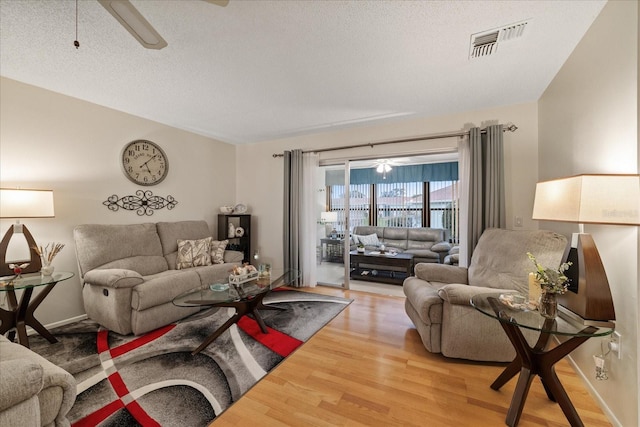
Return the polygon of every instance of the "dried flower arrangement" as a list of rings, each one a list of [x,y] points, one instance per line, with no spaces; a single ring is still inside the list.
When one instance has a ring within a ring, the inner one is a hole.
[[[564,273],[572,263],[568,262],[563,263],[555,270],[541,266],[534,255],[528,252],[527,254],[529,258],[534,264],[536,268],[536,280],[539,282],[543,292],[548,293],[564,294],[567,289],[569,280]]]
[[[43,265],[50,265],[57,254],[63,249],[65,245],[61,243],[52,242],[47,244],[44,248],[42,246],[34,247],[34,249],[40,257],[42,261]]]

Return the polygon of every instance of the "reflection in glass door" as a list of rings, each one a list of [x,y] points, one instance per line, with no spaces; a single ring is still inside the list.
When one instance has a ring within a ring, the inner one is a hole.
[[[317,217],[320,218],[316,240],[317,244],[317,284],[348,288],[348,273],[349,269],[348,262],[348,256],[350,235],[346,213],[344,184],[345,176],[344,172],[348,164],[321,166],[321,177],[319,181],[323,187],[319,192],[318,205],[321,209]]]

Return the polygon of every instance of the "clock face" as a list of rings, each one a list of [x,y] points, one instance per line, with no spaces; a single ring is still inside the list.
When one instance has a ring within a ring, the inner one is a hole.
[[[138,140],[128,143],[124,148],[122,154],[122,165],[125,175],[133,182],[139,185],[148,186],[154,185],[159,183],[166,177],[168,170],[168,160],[163,150],[153,142],[145,140]]]

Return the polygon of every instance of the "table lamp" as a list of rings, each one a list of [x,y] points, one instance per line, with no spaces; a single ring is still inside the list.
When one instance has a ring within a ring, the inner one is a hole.
[[[27,227],[20,223],[18,219],[29,218],[41,218],[54,217],[53,191],[49,190],[38,190],[12,189],[0,188],[0,218],[4,219],[12,218],[16,219],[16,223],[10,227],[0,243],[0,275],[5,276],[15,274],[8,264],[6,258],[9,242],[14,233],[20,233],[24,235],[29,249],[30,256],[29,265],[21,271],[25,273],[39,272],[41,268],[41,261],[36,249],[37,245]],[[27,260],[15,261],[19,263],[27,262]]]
[[[335,237],[336,232],[334,227],[330,224],[337,222],[338,218],[338,212],[328,211],[330,212],[321,212],[321,223],[325,225],[325,231],[327,236]]]
[[[608,280],[598,251],[592,236],[584,232],[584,224],[640,225],[640,175],[580,175],[537,183],[532,219],[537,220],[547,220],[579,223],[579,233],[573,234],[566,261],[572,262],[570,269],[565,273],[570,280],[568,291],[559,297],[559,303],[585,320],[604,321],[615,321],[615,313]]]

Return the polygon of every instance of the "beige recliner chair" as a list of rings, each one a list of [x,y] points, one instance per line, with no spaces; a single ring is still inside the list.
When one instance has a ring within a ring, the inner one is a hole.
[[[528,293],[528,273],[535,270],[526,253],[532,252],[542,265],[555,268],[562,262],[568,240],[563,236],[550,231],[516,231],[500,229],[486,229],[474,250],[469,268],[451,265],[419,263],[415,267],[415,276],[404,280],[403,289],[406,296],[405,311],[414,324],[427,350],[433,353],[441,353],[447,357],[481,361],[505,362],[513,360],[515,352],[498,321],[479,312],[470,305],[470,298],[477,293],[499,291]]]
[[[55,365],[29,349],[11,341],[0,335],[0,426],[41,426],[62,427],[70,425],[67,414],[75,402],[76,394],[76,382],[73,376],[63,369]]]

